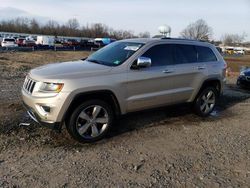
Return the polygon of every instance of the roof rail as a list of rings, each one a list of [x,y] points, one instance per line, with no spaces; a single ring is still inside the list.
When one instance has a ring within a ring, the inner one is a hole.
[[[168,37],[164,37],[160,39],[165,39],[163,40],[167,39],[178,40],[191,41],[195,41],[206,42],[208,41],[200,40],[191,39],[179,38],[174,38]]]

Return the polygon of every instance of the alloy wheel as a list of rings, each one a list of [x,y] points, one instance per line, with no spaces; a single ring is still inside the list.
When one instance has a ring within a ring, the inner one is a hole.
[[[200,110],[204,113],[206,114],[210,112],[211,112],[215,105],[216,97],[215,93],[211,90],[210,90],[204,94],[203,95],[201,98],[200,106]]]
[[[99,105],[93,105],[85,108],[80,112],[77,118],[76,125],[77,131],[79,134],[81,136],[86,139],[92,139],[97,137],[103,133],[107,128],[109,123],[109,116],[106,109]]]

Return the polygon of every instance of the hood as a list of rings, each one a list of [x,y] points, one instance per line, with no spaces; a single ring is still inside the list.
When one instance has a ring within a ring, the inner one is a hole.
[[[31,77],[35,79],[75,79],[90,76],[94,76],[102,74],[109,72],[112,68],[107,66],[94,63],[88,61],[78,60],[79,61],[74,61],[59,63],[50,64],[39,67],[31,70],[30,73]]]
[[[250,76],[250,68],[248,68],[242,72],[246,73],[245,74],[245,76]]]

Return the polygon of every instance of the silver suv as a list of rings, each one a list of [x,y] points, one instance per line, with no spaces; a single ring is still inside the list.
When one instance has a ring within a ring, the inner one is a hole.
[[[196,113],[201,116],[208,116],[213,110],[215,106],[219,95],[222,93],[225,80],[225,74],[226,64],[220,54],[214,46],[206,42],[178,39],[162,38],[164,39],[131,39],[115,42],[97,51],[85,59],[77,61],[52,64],[36,68],[30,71],[25,80],[22,90],[23,101],[31,118],[41,124],[60,130],[65,122],[67,130],[73,138],[81,142],[91,142],[96,141],[104,137],[112,125],[115,117],[128,113],[157,107],[187,102],[192,104]]]

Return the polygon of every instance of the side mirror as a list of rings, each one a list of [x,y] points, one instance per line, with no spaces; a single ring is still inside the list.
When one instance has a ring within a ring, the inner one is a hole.
[[[151,58],[145,57],[139,57],[137,60],[136,64],[137,68],[144,68],[152,66],[151,65]]]

